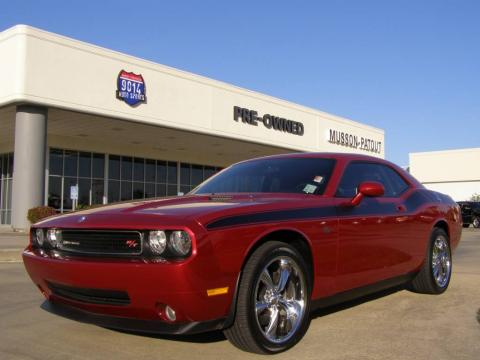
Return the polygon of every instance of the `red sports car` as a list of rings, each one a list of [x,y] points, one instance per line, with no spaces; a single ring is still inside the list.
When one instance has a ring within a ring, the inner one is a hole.
[[[459,243],[462,226],[460,208],[450,197],[426,189],[405,171],[389,162],[368,156],[326,153],[310,154],[303,153],[268,157],[245,161],[231,166],[206,181],[186,196],[122,203],[50,218],[34,225],[31,231],[31,243],[23,253],[25,266],[33,281],[47,299],[50,310],[71,318],[112,328],[170,334],[186,334],[221,329],[235,346],[255,353],[278,353],[296,344],[306,334],[312,309],[401,284],[418,293],[440,294],[448,288],[452,269],[452,251]]]

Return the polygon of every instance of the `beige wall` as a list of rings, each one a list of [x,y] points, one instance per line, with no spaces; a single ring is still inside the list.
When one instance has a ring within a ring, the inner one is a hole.
[[[440,192],[444,194],[448,194],[450,196],[456,201],[460,201],[471,200],[473,194],[480,194],[480,179],[479,181],[461,182],[455,182],[433,183],[428,183],[424,184],[428,189]]]
[[[7,104],[13,102],[25,93],[24,84],[25,86],[25,71],[26,43],[25,39],[21,40],[21,32],[12,29],[7,31],[0,33],[0,77],[1,81],[0,92],[0,104]]]
[[[384,157],[384,134],[382,130],[319,111],[261,94],[129,56],[54,34],[24,26],[18,26],[0,33],[0,75],[6,84],[0,95],[0,106],[14,102],[24,101],[61,109],[103,116],[114,119],[121,119],[222,137],[241,140],[298,151],[324,151],[357,152]],[[256,127],[233,120],[233,106],[239,106],[258,111],[260,116],[266,113],[304,123],[305,134],[300,136],[267,129],[261,124]],[[143,75],[145,80],[147,103],[134,107],[129,106],[115,97],[117,75],[121,69]],[[329,129],[336,130],[381,143],[378,153],[340,145],[329,142]]]
[[[472,148],[468,149],[414,153],[409,153],[409,160],[410,172],[414,176],[428,188],[448,194],[458,201],[463,200],[467,200],[475,193],[480,194],[480,148]]]

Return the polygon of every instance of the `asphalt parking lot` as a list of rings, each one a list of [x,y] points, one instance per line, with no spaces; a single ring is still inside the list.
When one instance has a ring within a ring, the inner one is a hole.
[[[419,295],[404,290],[390,291],[315,313],[309,330],[302,342],[287,352],[274,357],[282,359],[480,359],[480,230],[468,229],[463,232],[462,242],[454,255],[454,271],[449,290],[445,294],[438,296]],[[41,309],[43,298],[30,281],[21,263],[10,260],[4,262],[0,261],[0,359],[210,359],[227,358],[231,360],[261,357],[236,350],[224,337],[221,332],[185,337],[146,336],[115,331],[64,319]]]

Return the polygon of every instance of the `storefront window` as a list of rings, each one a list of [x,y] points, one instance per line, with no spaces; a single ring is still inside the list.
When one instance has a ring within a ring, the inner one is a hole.
[[[131,181],[132,179],[132,158],[130,157],[122,157],[121,166],[121,180],[124,181]]]
[[[109,155],[108,202],[125,201],[135,199],[139,199],[157,197],[163,197],[169,195],[177,195],[177,163],[158,160],[112,155]]]
[[[99,154],[93,153],[92,156],[92,177],[96,179],[104,179],[105,167],[105,155],[103,154]]]
[[[145,160],[145,181],[149,183],[155,183],[156,181],[156,177],[155,179],[156,174],[155,167],[155,160],[152,160],[149,159]]]
[[[9,153],[5,154],[0,154],[0,224],[11,224],[11,209],[12,195],[13,173],[13,153]]]
[[[91,174],[92,172],[91,168],[92,164],[91,157],[91,153],[82,152],[80,153],[79,154],[79,172],[78,176],[80,177],[87,178],[91,178]]]
[[[144,189],[145,185],[143,182],[134,182],[133,185],[133,199],[140,199],[145,198],[145,193]]]
[[[77,176],[78,166],[78,152],[74,151],[65,151],[64,156],[64,176],[75,177]]]
[[[89,178],[79,178],[78,181],[79,192],[78,195],[78,204],[83,206],[87,206],[90,205],[90,198],[92,189],[91,182],[92,180]]]
[[[174,162],[119,155],[108,155],[95,153],[56,149],[50,149],[49,164],[48,205],[56,209],[60,212],[71,211],[74,205],[70,197],[70,186],[78,186],[78,206],[85,206],[104,203],[104,197],[107,203],[137,199],[171,196],[177,195],[179,187],[182,192],[187,193],[197,185],[216,172],[219,168],[181,163],[180,178],[178,174],[178,163]],[[105,179],[105,170],[109,178]],[[105,180],[107,185],[105,189]]]
[[[121,184],[121,196],[120,200],[122,201],[131,200],[132,198],[132,182],[130,181],[122,181]]]
[[[91,192],[91,197],[92,195],[91,202],[93,204],[101,204],[103,203],[104,193],[104,180],[93,179],[92,181]]]
[[[134,181],[138,181],[143,182],[145,178],[145,159],[137,158],[135,158],[134,161]]]
[[[177,168],[178,166],[176,162],[168,162],[167,165],[167,183],[172,185],[174,184],[176,185],[178,181],[177,180]]]
[[[58,149],[50,149],[49,162],[48,206],[55,208],[60,212],[73,210],[73,202],[70,197],[71,187],[78,186],[78,196],[77,205],[78,207],[96,204],[102,204],[104,195],[104,179],[105,155],[96,153],[74,151]]]
[[[205,180],[220,170],[222,169],[208,166],[197,165],[193,164],[181,163],[180,180],[180,191],[185,194],[189,192]]]
[[[71,186],[75,186],[79,183],[78,182],[76,177],[64,177],[63,192],[63,211],[68,211],[73,209],[73,203],[71,199],[70,200]],[[79,187],[79,191],[80,193],[80,189]]]
[[[120,201],[120,181],[114,180],[109,180],[108,185],[108,201],[109,203],[116,202]]]
[[[156,185],[155,183],[145,183],[145,198],[150,198],[155,197]]]
[[[50,149],[49,168],[49,174],[52,175],[58,175],[62,176],[63,174],[63,150],[55,149]]]
[[[199,165],[192,165],[191,170],[191,184],[192,188],[200,184],[204,180],[203,171],[203,166]]]
[[[120,156],[113,155],[109,155],[109,169],[108,173],[109,175],[109,179],[118,180],[120,180]]]
[[[49,177],[48,196],[48,206],[52,207],[56,209],[61,209],[62,195],[62,177],[55,176],[51,176]]]
[[[184,193],[185,194],[189,192],[191,188],[190,186],[191,182],[191,165],[189,164],[182,163],[181,165],[180,178],[181,179],[180,184],[180,192]]]

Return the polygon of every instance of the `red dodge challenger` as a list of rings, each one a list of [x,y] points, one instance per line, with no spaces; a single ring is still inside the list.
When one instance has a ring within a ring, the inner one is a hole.
[[[186,334],[221,329],[232,343],[243,350],[259,353],[277,353],[295,345],[306,333],[313,309],[402,284],[416,292],[440,295],[448,288],[452,269],[452,251],[459,243],[462,226],[460,208],[450,197],[426,189],[408,173],[391,163],[377,158],[352,154],[302,153],[259,158],[232,165],[200,185],[186,196],[122,203],[50,218],[34,225],[31,230],[31,242],[23,254],[24,265],[34,283],[48,300],[45,305],[50,311],[81,321],[124,330],[170,334]]]

